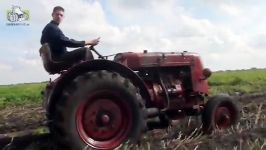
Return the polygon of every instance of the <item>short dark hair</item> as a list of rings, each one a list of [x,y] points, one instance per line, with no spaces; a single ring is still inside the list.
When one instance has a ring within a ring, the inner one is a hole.
[[[56,6],[55,8],[54,6],[53,13],[57,11],[63,11],[64,13],[64,8],[60,6]]]

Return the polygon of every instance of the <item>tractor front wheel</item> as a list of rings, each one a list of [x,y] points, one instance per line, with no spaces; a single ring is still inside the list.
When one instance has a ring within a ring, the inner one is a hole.
[[[219,95],[210,99],[206,104],[202,114],[203,131],[206,133],[210,133],[215,129],[225,129],[230,127],[236,123],[239,119],[240,112],[238,107],[236,104],[236,102],[231,99],[232,98],[226,95]]]

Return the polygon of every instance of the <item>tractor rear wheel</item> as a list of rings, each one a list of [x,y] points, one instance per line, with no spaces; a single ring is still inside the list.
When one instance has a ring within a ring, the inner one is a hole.
[[[77,77],[64,91],[61,98],[56,105],[55,116],[53,122],[52,129],[51,129],[59,143],[64,149],[81,150],[88,148],[99,149],[114,149],[125,142],[134,143],[139,139],[141,134],[145,127],[145,116],[144,112],[145,107],[142,99],[137,90],[129,80],[121,76],[117,73],[113,73],[105,71],[100,71],[96,72],[88,73],[82,76]]]
[[[225,95],[219,95],[210,99],[206,104],[202,114],[203,131],[206,133],[210,133],[215,129],[224,129],[228,128],[233,125],[236,124],[239,119],[239,117],[240,113],[239,108],[237,105],[229,96]]]

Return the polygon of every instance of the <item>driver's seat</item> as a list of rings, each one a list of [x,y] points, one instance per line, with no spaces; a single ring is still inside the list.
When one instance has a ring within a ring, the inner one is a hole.
[[[42,56],[43,65],[45,69],[49,74],[53,74],[60,73],[64,70],[68,69],[72,64],[66,63],[68,62],[58,61],[54,61],[52,58],[51,51],[48,43],[44,43],[46,44],[43,44],[39,51],[40,53],[41,58]]]

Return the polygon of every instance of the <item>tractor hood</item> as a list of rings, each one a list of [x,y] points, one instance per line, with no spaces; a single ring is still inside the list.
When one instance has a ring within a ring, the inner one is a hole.
[[[147,67],[151,67],[162,66],[160,67],[167,66],[175,66],[192,65],[196,62],[201,64],[200,56],[196,53],[186,52],[149,52],[145,51],[142,53],[135,53],[131,52],[121,53],[117,54],[114,58],[114,61],[122,64],[134,70],[140,68]]]

